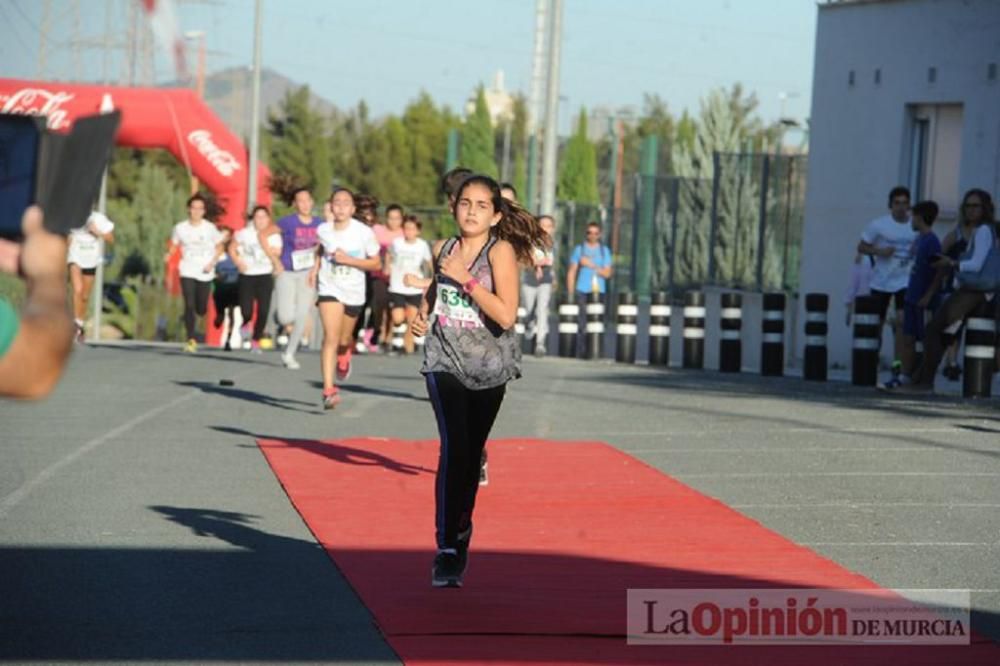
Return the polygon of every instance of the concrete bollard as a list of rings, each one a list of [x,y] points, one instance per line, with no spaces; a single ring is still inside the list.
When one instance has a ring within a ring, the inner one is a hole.
[[[806,294],[805,303],[806,314],[805,329],[804,368],[804,379],[815,381],[827,381],[828,358],[827,345],[829,295],[820,293]]]
[[[576,358],[577,339],[579,326],[578,322],[579,306],[574,303],[567,303],[559,306],[558,313],[559,322],[558,327],[559,338],[558,347],[558,352],[560,357],[569,358]]]
[[[668,294],[664,292],[659,292],[652,295],[650,310],[649,341],[649,365],[669,365],[670,330],[671,308]]]
[[[618,294],[618,302],[616,310],[616,361],[622,363],[635,363],[638,308],[635,294],[628,292]]]
[[[876,386],[879,360],[879,339],[881,330],[878,303],[876,299],[870,296],[860,296],[855,299],[853,322],[852,377],[852,384],[856,386]]]
[[[591,292],[588,296],[586,306],[586,335],[585,358],[593,360],[600,359],[602,355],[604,331],[604,305],[601,293]]]
[[[742,317],[742,295],[737,293],[721,294],[719,360],[719,371],[724,372],[740,372],[742,361],[742,346],[741,339]]]
[[[970,315],[966,322],[963,374],[963,397],[980,398],[990,398],[994,366],[996,338],[995,302],[982,302]]]
[[[763,295],[762,318],[761,375],[766,376],[783,376],[784,360],[785,293],[770,293]]]
[[[704,364],[704,344],[706,311],[704,293],[690,290],[685,296],[685,303],[683,311],[683,368],[702,369]]]

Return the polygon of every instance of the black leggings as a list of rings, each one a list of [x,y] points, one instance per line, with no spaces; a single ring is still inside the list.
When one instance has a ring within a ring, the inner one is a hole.
[[[465,387],[452,375],[445,373],[430,373],[425,376],[428,392],[436,416],[440,439],[440,452],[435,486],[436,504],[435,524],[437,548],[457,548],[458,534],[470,528],[479,482],[480,458],[504,397],[505,385],[489,389],[472,390]]]
[[[253,319],[255,311],[254,304],[258,305],[256,311],[257,315],[254,323],[252,339],[256,341],[261,339],[266,324],[274,286],[273,276],[269,274],[263,275],[241,275],[239,279],[239,304],[243,320],[245,325]]]
[[[389,303],[388,283],[385,279],[373,278],[371,285],[371,311],[370,326],[373,330],[372,343],[379,343],[384,318],[386,315]]]
[[[207,311],[207,306],[212,284],[211,282],[181,277],[181,287],[184,303],[184,322],[188,339],[196,339],[196,317],[204,317]]]

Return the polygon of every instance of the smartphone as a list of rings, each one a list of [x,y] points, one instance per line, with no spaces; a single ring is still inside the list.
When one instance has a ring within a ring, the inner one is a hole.
[[[117,112],[77,118],[68,134],[47,131],[43,117],[0,113],[0,237],[15,240],[22,239],[21,220],[24,210],[31,204],[38,204],[43,208],[45,228],[50,232],[64,235],[85,224],[99,191],[101,179],[109,161],[121,115]]]
[[[0,114],[0,237],[17,241],[22,237],[21,227],[22,215],[27,207],[38,201],[38,171],[42,137],[45,130],[45,119],[35,116]]]

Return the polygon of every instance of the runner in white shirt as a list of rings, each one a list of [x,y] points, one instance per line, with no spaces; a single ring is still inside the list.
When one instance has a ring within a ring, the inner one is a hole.
[[[258,205],[252,212],[250,224],[236,233],[230,246],[229,251],[240,272],[238,287],[241,313],[244,324],[241,337],[251,339],[251,352],[260,353],[261,349],[269,349],[273,346],[270,340],[263,336],[274,288],[274,274],[282,272],[281,253],[283,244],[281,231],[273,222],[267,207]]]
[[[206,199],[200,194],[195,194],[188,201],[189,218],[176,224],[171,235],[166,261],[172,252],[178,248],[181,252],[180,271],[182,293],[184,300],[184,319],[188,339],[184,351],[197,352],[196,329],[196,319],[206,315],[209,295],[215,275],[214,265],[224,253],[225,236],[213,223],[205,219]]]
[[[386,272],[389,276],[389,301],[391,309],[392,323],[394,327],[405,326],[403,349],[408,354],[413,352],[415,345],[411,326],[418,313],[424,289],[408,285],[407,275],[421,278],[432,274],[432,255],[428,243],[420,237],[422,225],[415,215],[406,215],[403,222],[403,236],[393,240],[387,255]]]
[[[341,401],[334,382],[334,366],[336,360],[336,379],[342,382],[350,376],[354,325],[365,303],[365,272],[381,268],[380,247],[371,228],[352,217],[355,211],[353,192],[339,187],[330,198],[333,221],[323,223],[315,235],[320,247],[315,264],[309,274],[308,285],[317,287],[320,316],[324,331],[324,338],[321,350],[321,370],[323,382],[323,404],[326,409],[332,409]]]
[[[911,227],[910,216],[910,192],[906,187],[897,186],[890,191],[888,199],[890,214],[878,218],[870,222],[863,231],[858,246],[858,253],[872,256],[874,260],[870,281],[870,294],[878,300],[880,317],[880,340],[890,302],[894,303],[894,352],[892,368],[893,379],[897,379],[901,368],[902,323],[905,296],[913,259],[913,244],[917,234]]]
[[[70,232],[67,259],[73,292],[73,306],[77,340],[84,341],[84,322],[86,318],[97,267],[104,259],[101,252],[101,241],[112,244],[114,240],[113,232],[114,223],[100,212],[94,211],[89,217],[85,225]]]

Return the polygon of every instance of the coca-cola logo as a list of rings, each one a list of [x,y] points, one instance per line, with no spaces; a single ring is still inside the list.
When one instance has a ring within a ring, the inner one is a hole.
[[[70,123],[67,110],[61,108],[62,104],[74,98],[74,95],[64,92],[52,92],[37,88],[25,88],[8,95],[0,95],[0,113],[46,116],[48,128],[55,130],[65,129]]]
[[[231,153],[220,148],[215,144],[209,131],[201,129],[190,132],[188,136],[189,142],[194,145],[201,154],[223,175],[229,177],[241,169],[241,165]]]

